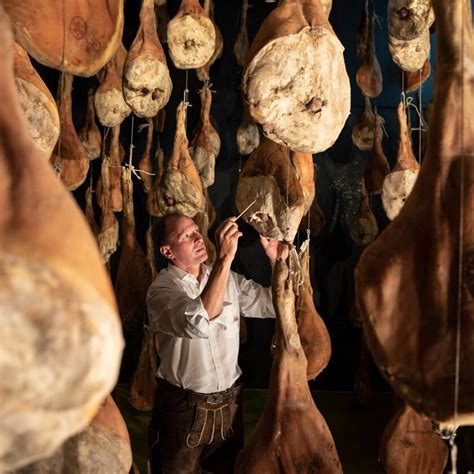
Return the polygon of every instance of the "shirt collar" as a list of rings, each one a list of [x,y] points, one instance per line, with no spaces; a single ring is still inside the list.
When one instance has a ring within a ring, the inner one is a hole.
[[[168,263],[168,271],[174,276],[181,280],[188,280],[197,281],[197,280],[194,276],[182,269],[170,263]],[[209,265],[203,264],[202,263],[201,267],[203,270],[203,281],[209,275],[211,267]]]

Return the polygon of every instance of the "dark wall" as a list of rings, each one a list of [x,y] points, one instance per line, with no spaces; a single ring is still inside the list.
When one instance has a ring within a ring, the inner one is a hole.
[[[355,82],[355,74],[359,64],[355,54],[355,39],[362,9],[362,0],[334,0],[330,20],[335,32],[344,45],[346,65],[351,81],[352,110],[344,128],[334,147],[313,157],[317,167],[317,200],[325,215],[326,224],[320,235],[312,240],[312,276],[318,310],[325,321],[332,339],[333,355],[329,366],[313,383],[314,387],[331,390],[352,388],[354,374],[358,364],[361,330],[350,325],[348,316],[354,297],[353,269],[363,249],[354,244],[350,238],[348,228],[358,207],[360,197],[359,184],[369,153],[358,151],[353,145],[350,137],[352,128],[360,116],[363,98]],[[242,113],[240,86],[241,69],[236,64],[232,48],[239,26],[241,0],[216,0],[215,17],[224,37],[223,57],[210,69],[213,94],[212,114],[222,142],[221,150],[216,163],[216,183],[209,188],[209,195],[217,210],[217,222],[230,215],[236,215],[234,199],[239,172],[245,161],[237,152],[235,137]],[[379,19],[375,33],[377,54],[384,78],[383,92],[373,103],[384,118],[387,135],[384,139],[383,148],[391,164],[395,161],[398,131],[395,112],[401,93],[399,73],[388,52],[386,18],[387,0],[373,0],[371,7]],[[266,388],[271,365],[270,345],[274,324],[273,320],[248,320],[248,339],[241,349],[241,363],[248,386]],[[173,138],[176,106],[182,98],[187,82],[191,107],[188,111],[188,137],[190,138],[198,118],[200,106],[198,92],[201,86],[193,71],[176,70],[168,57],[168,63],[173,83],[173,94],[167,106],[165,128],[159,139],[166,155],[170,155]],[[243,234],[234,264],[235,270],[266,285],[270,283],[270,269],[253,228],[240,221]],[[143,150],[146,132],[138,132],[141,120],[128,118],[121,128],[122,145],[128,150],[133,133],[133,161],[137,164]],[[88,89],[98,87],[96,79],[76,78],[74,85],[74,117],[78,130],[83,124]],[[277,3],[268,4],[261,0],[253,0],[248,15],[248,27],[250,42],[255,35],[261,23]],[[135,208],[139,241],[143,244],[145,232],[149,221],[145,206],[146,198],[140,183],[135,180]],[[124,43],[127,48],[133,40],[138,24],[139,0],[127,0],[125,7]],[[127,380],[137,360],[141,333],[127,333],[127,347],[121,379]],[[371,204],[381,230],[388,224],[379,197],[371,196]],[[55,93],[58,76],[57,72],[37,66],[51,89]],[[422,102],[425,107],[432,97],[432,77],[422,87]],[[91,166],[91,180],[95,182],[101,170],[97,159]],[[179,4],[178,0],[168,0],[168,8],[170,19],[176,13]],[[81,206],[87,182],[74,193]],[[376,388],[387,388],[373,368]],[[114,278],[119,252],[111,259],[111,273]],[[432,65],[434,61],[435,38],[432,34]],[[411,112],[412,124],[417,125],[416,113]],[[419,101],[417,94],[412,94],[417,105]],[[297,244],[304,239],[302,235],[297,237]],[[418,145],[414,152],[418,157]]]

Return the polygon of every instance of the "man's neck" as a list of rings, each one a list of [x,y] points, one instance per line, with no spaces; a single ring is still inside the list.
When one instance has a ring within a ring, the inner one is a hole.
[[[199,282],[202,280],[203,274],[202,266],[201,264],[185,266],[179,265],[172,263],[172,264],[189,274],[193,275]]]

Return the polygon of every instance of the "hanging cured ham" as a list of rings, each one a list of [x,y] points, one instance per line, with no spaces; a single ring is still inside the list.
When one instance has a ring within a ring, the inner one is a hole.
[[[112,207],[112,194],[110,176],[111,163],[110,159],[104,156],[102,160],[100,181],[101,185],[101,193],[97,195],[98,202],[102,210],[100,224],[100,228],[97,236],[100,252],[105,262],[109,261],[111,255],[116,251],[118,244],[119,230],[119,226]]]
[[[436,88],[427,153],[414,188],[398,216],[363,254],[356,270],[356,286],[357,304],[364,318],[364,329],[369,347],[379,368],[397,393],[421,414],[444,424],[462,425],[474,423],[474,378],[471,373],[474,362],[474,318],[473,293],[474,230],[472,217],[474,213],[474,123],[470,112],[474,106],[474,71],[471,66],[474,60],[471,7],[469,0],[434,0],[437,23],[437,51]]]
[[[151,332],[147,326],[144,326],[143,340],[138,365],[134,373],[130,387],[130,402],[136,410],[147,411],[152,410],[155,399],[155,393],[157,386],[155,374],[159,364],[158,355],[158,343],[156,335]]]
[[[167,29],[169,21],[169,16],[168,14],[166,1],[161,4],[157,4],[155,1],[155,16],[156,20],[158,37],[161,44],[167,43]]]
[[[117,380],[123,344],[122,333],[112,288],[92,235],[81,211],[36,147],[28,132],[28,126],[20,107],[14,77],[12,55],[12,38],[6,15],[0,6],[0,134],[2,138],[0,149],[0,311],[3,328],[0,332],[0,435],[0,471],[13,470],[50,455],[68,438],[86,427]]]
[[[13,44],[13,53],[15,80],[18,92],[18,96],[22,110],[26,117],[28,122],[30,134],[39,150],[44,154],[45,158],[49,159],[58,140],[60,128],[58,110],[54,99],[46,85],[33,67],[27,54],[19,44],[15,42]]]
[[[403,71],[415,72],[422,68],[425,62],[429,58],[430,50],[430,38],[429,29],[426,29],[420,36],[411,40],[400,40],[389,35],[389,49],[393,60]]]
[[[145,255],[138,243],[136,236],[133,197],[133,188],[131,168],[125,166],[122,170],[122,187],[124,204],[123,208],[122,233],[120,257],[115,284],[115,291],[121,319],[123,326],[126,330],[135,330],[146,311],[146,293],[151,282],[151,272]]]
[[[388,20],[388,31],[391,36],[400,40],[409,41],[419,37],[430,27],[434,20],[434,11],[432,5],[432,0],[389,0],[387,16]]]
[[[158,143],[158,147],[155,154],[156,166],[156,175],[153,177],[151,190],[148,192],[147,201],[147,210],[150,215],[157,217],[161,215],[161,212],[158,203],[158,192],[162,178],[164,175],[164,153]]]
[[[101,84],[96,91],[94,100],[97,116],[101,124],[105,127],[115,127],[120,125],[127,116],[131,114],[131,109],[124,99],[122,89],[122,81],[124,64],[127,56],[127,52],[123,45],[120,45],[114,57],[108,62],[103,71],[103,79]]]
[[[270,239],[292,242],[295,236],[302,217],[309,209],[314,196],[313,164],[311,155],[292,152],[282,145],[277,144],[266,138],[246,162],[239,177],[236,193],[236,207],[241,212],[255,200],[255,202],[242,218],[249,223],[261,234]]]
[[[331,341],[325,324],[315,307],[313,297],[313,292],[310,277],[310,264],[309,241],[302,245],[302,253],[299,258],[303,276],[303,284],[298,290],[298,294],[296,297],[296,314],[295,314],[301,345],[307,360],[307,376],[308,380],[315,379],[327,365],[331,355]]]
[[[361,185],[361,199],[359,208],[352,222],[349,230],[351,238],[357,245],[364,246],[368,245],[376,239],[379,231],[377,222],[371,209],[367,192],[364,178],[362,178]]]
[[[244,110],[242,120],[237,130],[236,140],[238,151],[240,155],[248,155],[252,153],[258,146],[260,142],[260,132],[258,127],[255,123],[251,118],[246,110]]]
[[[263,413],[245,447],[238,455],[235,472],[239,474],[276,473],[292,474],[309,472],[342,473],[342,469],[332,436],[324,419],[314,403],[307,381],[307,361],[301,345],[295,318],[295,298],[292,282],[286,262],[279,259],[275,265],[272,280],[273,301],[276,313],[276,342],[267,398]]]
[[[62,474],[66,472],[85,473],[113,472],[115,474],[129,474],[132,463],[132,455],[128,431],[124,420],[113,398],[109,395],[102,404],[98,412],[87,429],[67,440],[53,456],[35,463],[15,472],[15,474]]]
[[[208,14],[214,26],[215,30],[215,49],[213,54],[207,63],[203,67],[196,69],[196,74],[199,80],[204,81],[210,81],[210,68],[215,62],[218,59],[222,56],[224,43],[222,34],[215,21],[214,16],[214,2],[211,0],[206,0],[204,4],[204,9]]]
[[[314,197],[311,203],[309,211],[306,213],[301,221],[299,228],[299,232],[309,232],[309,236],[318,236],[325,224],[325,218],[324,213],[317,201],[316,191],[317,187],[317,165],[313,164]]]
[[[364,0],[364,5],[361,13],[361,17],[359,25],[357,30],[356,37],[356,54],[359,60],[363,61],[366,56],[367,50],[369,43],[368,39],[370,34],[370,24],[368,6],[368,0]]]
[[[85,208],[84,212],[85,216],[93,235],[97,237],[99,232],[99,228],[95,219],[95,216],[93,204],[93,195],[92,184],[91,182],[85,193]]]
[[[136,116],[144,118],[154,117],[168,102],[172,89],[172,84],[167,65],[165,55],[157,34],[153,0],[142,0],[142,5],[140,13],[140,25],[134,40],[128,52],[123,71],[123,92],[125,100]]]
[[[80,2],[73,0],[36,0],[33,9],[30,0],[3,0],[3,5],[12,22],[16,39],[29,54],[42,64],[78,76],[88,77],[93,75],[108,62],[115,53],[122,37],[123,27],[123,0],[94,0],[94,2]]]
[[[431,421],[417,413],[408,404],[404,403],[387,425],[385,429],[380,443],[379,458],[386,472],[391,474],[422,473],[443,473],[448,459],[448,449],[446,443],[437,435],[433,432]]]
[[[102,150],[102,138],[95,119],[94,94],[90,89],[88,97],[86,120],[81,130],[78,135],[81,142],[85,149],[90,161],[100,157]]]
[[[73,122],[72,109],[72,92],[73,76],[64,73],[62,78],[59,82],[59,89],[58,93],[59,101],[59,108],[61,128],[59,140],[56,149],[56,153],[59,159],[60,176],[67,189],[74,190],[78,188],[85,180],[88,173],[90,162],[88,155],[78,136]]]
[[[333,31],[323,11],[319,0],[310,0],[304,3],[296,0],[285,0],[278,5],[263,22],[251,46],[242,80],[242,92],[251,116],[257,123],[261,124],[265,135],[274,141],[296,151],[307,153],[316,153],[321,152],[332,146],[339,135],[349,114],[350,106],[350,86],[344,62],[343,47]]]
[[[191,156],[201,177],[203,186],[208,187],[214,183],[215,175],[215,162],[220,150],[221,142],[218,134],[211,122],[210,112],[212,101],[212,96],[211,91],[208,85],[204,85],[200,91],[201,109],[200,120],[190,146],[190,150]]]
[[[374,129],[375,117],[372,111],[369,97],[364,97],[364,107],[363,112],[357,123],[352,130],[351,136],[353,144],[359,149],[364,151],[373,149],[374,135]]]
[[[153,141],[153,135],[154,127],[152,119],[148,119],[147,124],[145,125],[147,132],[147,136],[145,145],[145,149],[140,160],[137,168],[141,171],[140,176],[143,184],[144,190],[148,194],[152,188],[153,184],[153,172],[151,160],[151,152]]]
[[[429,77],[431,73],[431,62],[427,58],[421,69],[413,72],[407,71],[402,71],[402,89],[407,93],[413,92],[417,90]]]
[[[172,154],[167,170],[163,175],[157,191],[157,201],[161,215],[172,213],[179,213],[191,218],[204,208],[204,196],[200,176],[191,158],[189,153],[185,127],[185,105],[182,101],[177,108],[176,125],[176,129]]]
[[[390,173],[384,177],[382,191],[382,201],[384,209],[388,218],[392,220],[398,215],[406,200],[412,191],[419,174],[420,166],[416,160],[413,152],[411,138],[408,128],[406,111],[404,103],[402,102],[398,105],[397,113],[400,131],[399,132],[399,140],[396,164]]]
[[[206,12],[201,6],[198,0],[181,0],[181,4],[177,13],[169,23],[167,31],[168,44],[170,56],[175,66],[179,69],[190,69],[202,67],[209,61],[215,52],[216,32],[214,25]]]
[[[390,0],[388,3],[388,11],[389,49],[395,63],[404,71],[415,72],[422,68],[429,56],[430,44],[429,29],[434,20],[434,13],[431,0]]]
[[[364,96],[372,98],[379,96],[382,91],[383,83],[381,69],[376,54],[374,36],[374,18],[372,15],[368,20],[368,33],[366,38],[367,42],[365,49],[365,53],[362,59],[362,64],[358,69],[356,75],[356,81]]]
[[[109,172],[110,178],[110,199],[111,207],[114,212],[121,212],[123,208],[123,200],[122,171],[121,165],[124,157],[124,152],[120,143],[120,125],[111,129],[111,137],[109,141],[109,151],[108,156],[110,160]]]
[[[365,168],[364,173],[365,186],[368,193],[371,194],[380,194],[384,185],[384,181],[390,171],[390,167],[387,159],[383,151],[382,143],[383,135],[383,130],[382,128],[384,120],[380,115],[376,114],[374,118],[374,139],[373,148]],[[403,140],[409,139],[409,135],[405,137],[405,134]],[[409,141],[409,145],[411,148],[411,141]]]
[[[329,18],[330,13],[332,8],[332,0],[320,0],[323,11],[326,17]]]
[[[246,60],[249,49],[249,42],[247,30],[247,20],[248,0],[242,0],[242,4],[241,13],[239,24],[239,31],[235,42],[233,48],[234,54],[238,65],[242,67],[245,65]]]

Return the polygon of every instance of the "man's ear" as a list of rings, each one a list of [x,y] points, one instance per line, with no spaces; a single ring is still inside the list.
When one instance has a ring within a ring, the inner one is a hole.
[[[160,252],[166,259],[171,260],[173,256],[173,254],[169,245],[164,245],[159,248]]]

